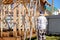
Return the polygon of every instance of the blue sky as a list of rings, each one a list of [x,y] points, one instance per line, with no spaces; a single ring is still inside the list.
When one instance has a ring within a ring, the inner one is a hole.
[[[56,8],[60,8],[60,0],[54,0],[54,5]],[[48,0],[49,3],[52,4],[52,0]]]

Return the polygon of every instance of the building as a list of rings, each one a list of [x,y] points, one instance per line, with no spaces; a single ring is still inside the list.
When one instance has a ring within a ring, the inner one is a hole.
[[[19,35],[21,40],[22,40],[26,38],[30,38],[30,40],[32,36],[36,36],[36,29],[35,31],[37,18],[39,16],[40,4],[42,8],[41,10],[45,11],[44,7],[45,3],[46,2],[48,1],[43,2],[42,0],[40,1],[41,0],[36,1],[38,0],[14,0],[16,1],[10,0],[3,0],[0,6],[1,7],[0,12],[1,17],[0,15],[0,22],[1,24],[0,29],[1,27],[0,31],[1,30],[0,34],[1,32],[0,36],[3,37],[11,37],[9,36],[13,35],[13,37],[18,37]],[[35,27],[34,25],[35,23]],[[1,1],[0,0],[0,2],[1,2]],[[39,3],[40,2],[42,3]],[[2,3],[3,3],[3,4],[2,5]],[[43,4],[43,5],[42,6],[42,4]],[[31,21],[31,19],[32,19],[32,20]],[[33,21],[34,21],[34,22],[33,23]],[[12,28],[12,26],[13,26],[13,27]],[[5,30],[5,28],[6,28],[6,29]],[[11,31],[12,30],[14,31]],[[27,35],[27,36],[26,37],[26,35]],[[18,38],[18,40],[19,40],[19,39]]]

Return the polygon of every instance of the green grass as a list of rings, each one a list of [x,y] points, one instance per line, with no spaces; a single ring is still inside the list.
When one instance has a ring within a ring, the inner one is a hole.
[[[60,40],[60,36],[46,36],[46,40]],[[34,39],[33,37],[33,40],[38,40],[36,38]]]
[[[60,40],[60,37],[58,36],[48,36],[47,35],[46,40]]]

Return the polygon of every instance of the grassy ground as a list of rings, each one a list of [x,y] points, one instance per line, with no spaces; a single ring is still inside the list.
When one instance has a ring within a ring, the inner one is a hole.
[[[60,36],[48,36],[47,35],[46,40],[60,40]]]
[[[46,40],[60,40],[60,36],[46,36]],[[36,38],[34,39],[34,37],[32,40],[38,40]]]

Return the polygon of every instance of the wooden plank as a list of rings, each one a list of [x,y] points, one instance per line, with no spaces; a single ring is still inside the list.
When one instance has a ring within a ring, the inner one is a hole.
[[[0,38],[0,40],[21,40],[21,38],[19,37],[4,37]]]
[[[2,37],[9,37],[9,32],[2,32]]]
[[[12,37],[3,37],[3,40],[16,40],[16,38]]]

